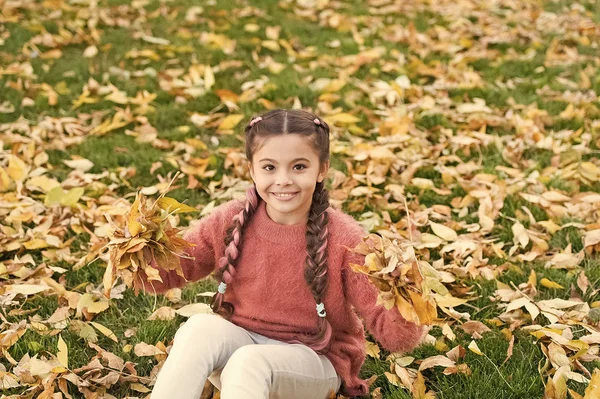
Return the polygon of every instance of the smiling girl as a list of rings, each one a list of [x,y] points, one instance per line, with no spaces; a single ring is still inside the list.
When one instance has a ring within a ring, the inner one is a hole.
[[[191,259],[181,258],[185,280],[174,273],[160,272],[163,283],[152,282],[157,293],[207,277],[213,271],[220,284],[212,302],[212,308],[217,315],[194,315],[176,333],[172,349],[158,376],[151,398],[198,399],[207,378],[220,389],[222,399],[259,398],[326,398],[339,390],[351,396],[368,394],[368,385],[358,376],[365,357],[365,333],[359,317],[383,347],[391,351],[409,351],[421,342],[426,330],[404,320],[396,308],[388,310],[377,304],[377,290],[364,275],[353,272],[350,264],[364,264],[364,257],[348,250],[357,245],[365,234],[359,224],[343,212],[331,208],[324,182],[329,166],[329,127],[321,118],[306,111],[276,109],[252,119],[245,128],[248,165],[254,184],[248,191],[245,202],[231,201],[216,208],[212,213],[186,232],[183,238],[197,245],[189,253]],[[144,283],[145,290],[151,291],[149,282]]]

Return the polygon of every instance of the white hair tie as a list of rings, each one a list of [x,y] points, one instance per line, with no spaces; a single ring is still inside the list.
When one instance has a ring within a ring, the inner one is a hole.
[[[326,317],[325,306],[323,303],[320,303],[316,305],[316,307],[317,313],[319,317]]]
[[[225,294],[226,290],[227,284],[223,282],[221,282],[218,287],[218,292],[221,294]]]

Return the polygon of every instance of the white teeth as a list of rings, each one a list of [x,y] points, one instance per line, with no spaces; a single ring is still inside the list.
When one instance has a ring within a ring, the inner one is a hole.
[[[297,194],[278,194],[274,193],[274,195],[280,197],[284,198],[287,197],[291,197]]]

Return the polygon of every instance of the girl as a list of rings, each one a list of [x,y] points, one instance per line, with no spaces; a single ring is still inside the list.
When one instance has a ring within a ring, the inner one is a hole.
[[[198,399],[208,377],[220,389],[222,399],[259,398],[328,398],[341,388],[344,394],[354,396],[368,394],[368,386],[358,375],[365,358],[365,337],[363,327],[355,312],[360,315],[369,331],[390,351],[409,351],[421,342],[426,330],[403,319],[396,308],[388,310],[377,304],[377,290],[366,277],[351,270],[351,263],[363,264],[364,257],[349,251],[360,242],[365,233],[357,222],[343,212],[330,208],[324,182],[329,166],[329,127],[322,119],[306,111],[276,109],[252,119],[245,128],[247,160],[254,186],[248,190],[245,202],[231,201],[218,207],[185,234],[185,239],[196,244],[190,251],[190,259],[181,258],[185,279],[174,273],[160,272],[163,283],[144,281],[146,291],[162,292],[208,276],[213,270],[220,284],[212,302],[212,310],[219,315],[194,315],[176,333],[171,351],[159,374],[151,396],[152,399]]]

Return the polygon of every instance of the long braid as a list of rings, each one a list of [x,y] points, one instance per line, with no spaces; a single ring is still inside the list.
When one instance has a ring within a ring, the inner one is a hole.
[[[307,255],[304,276],[317,305],[318,324],[316,332],[308,335],[303,335],[289,342],[305,344],[322,355],[328,351],[333,332],[330,324],[327,320],[324,305],[322,301],[325,296],[328,280],[328,253],[328,219],[329,195],[323,182],[318,182],[314,191],[307,221],[306,240]],[[253,117],[245,128],[246,142],[246,158],[251,161],[262,140],[256,140],[257,136],[262,139],[281,134],[299,134],[310,139],[313,148],[319,155],[320,166],[326,165],[329,159],[329,127],[327,123],[314,115],[302,110],[290,110],[276,109],[259,116]],[[257,208],[258,202],[258,193],[254,189],[248,192],[246,205],[243,211],[234,218],[234,222],[225,239],[225,256],[219,260],[217,277],[221,282],[217,293],[213,298],[212,307],[214,311],[229,318],[234,310],[232,305],[223,301],[226,286],[235,278],[235,266],[239,258],[240,244],[245,224]]]
[[[233,218],[233,222],[226,235],[225,240],[225,252],[223,257],[219,259],[218,268],[215,276],[220,283],[218,292],[212,297],[211,307],[214,312],[228,318],[232,315],[234,310],[232,304],[224,301],[224,294],[226,286],[232,283],[236,275],[235,267],[239,259],[243,233],[249,221],[257,209],[259,197],[254,185],[246,191],[246,200],[244,208],[237,214]]]
[[[325,188],[324,183],[320,181],[316,186],[313,196],[308,218],[306,234],[307,252],[306,264],[304,273],[306,281],[317,304],[321,304],[326,292],[328,280],[327,250],[328,238],[328,217],[327,210],[329,206],[329,196],[328,192]],[[317,331],[315,335],[303,341],[314,350],[323,353],[327,352],[332,334],[332,329],[330,324],[325,317],[319,317]]]

